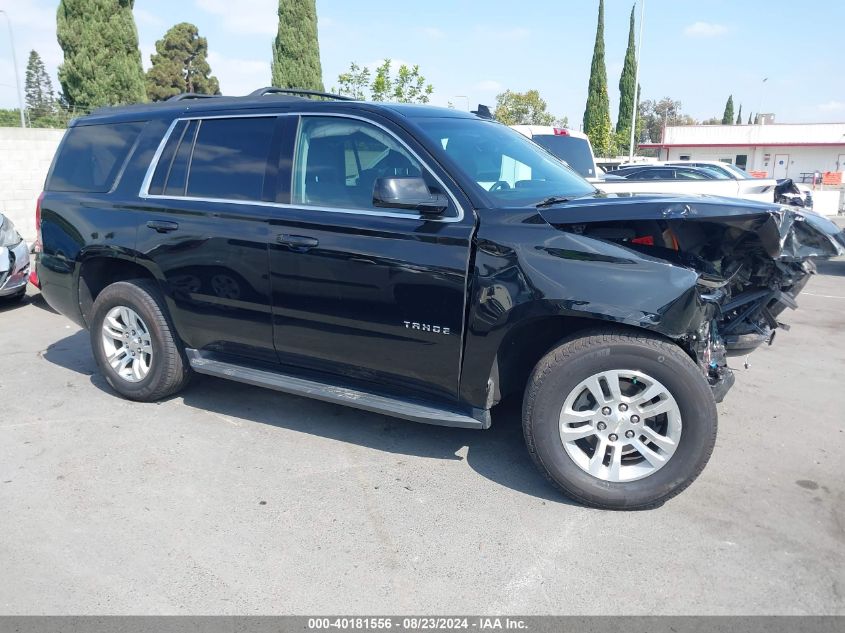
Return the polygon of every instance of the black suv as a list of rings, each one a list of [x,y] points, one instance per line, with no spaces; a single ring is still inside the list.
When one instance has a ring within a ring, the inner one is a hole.
[[[603,195],[542,148],[503,125],[452,109],[310,97],[268,88],[242,98],[181,96],[168,102],[102,110],[74,122],[58,150],[39,203],[37,273],[47,303],[90,331],[94,356],[112,388],[127,398],[152,402],[180,391],[194,371],[423,422],[480,429],[490,427],[490,410],[507,394],[524,394],[523,423],[527,447],[540,470],[563,491],[584,503],[607,508],[642,508],[660,503],[684,489],[701,471],[714,447],[717,423],[716,405],[733,382],[725,354],[750,349],[771,338],[779,311],[792,303],[812,268],[805,256],[837,254],[836,229],[777,207],[719,198]]]

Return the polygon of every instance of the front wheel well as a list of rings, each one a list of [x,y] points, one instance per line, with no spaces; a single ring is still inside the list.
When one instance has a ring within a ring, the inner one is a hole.
[[[535,366],[552,349],[565,341],[576,337],[586,332],[596,332],[604,330],[627,331],[636,334],[645,334],[662,339],[677,345],[677,342],[658,333],[627,325],[602,321],[596,319],[562,316],[547,316],[529,320],[510,330],[500,344],[493,367],[493,375],[497,391],[495,402],[510,395],[522,393]],[[688,350],[680,348],[688,354]]]
[[[134,279],[147,279],[154,280],[154,276],[146,268],[132,261],[110,257],[95,257],[86,260],[82,263],[79,276],[79,304],[84,320],[88,323],[94,301],[103,289],[116,282]]]

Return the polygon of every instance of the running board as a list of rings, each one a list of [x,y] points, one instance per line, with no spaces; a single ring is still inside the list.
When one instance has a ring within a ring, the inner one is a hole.
[[[185,349],[191,368],[198,373],[219,377],[287,393],[423,423],[462,428],[485,429],[491,427],[490,412],[473,409],[478,418],[458,412],[392,398],[293,376],[273,371],[226,362],[216,359],[210,354],[194,349]]]

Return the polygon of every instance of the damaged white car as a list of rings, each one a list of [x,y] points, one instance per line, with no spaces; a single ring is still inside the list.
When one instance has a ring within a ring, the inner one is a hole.
[[[5,302],[21,300],[25,295],[30,268],[30,260],[28,246],[17,231],[12,222],[7,216],[0,214],[0,301]]]

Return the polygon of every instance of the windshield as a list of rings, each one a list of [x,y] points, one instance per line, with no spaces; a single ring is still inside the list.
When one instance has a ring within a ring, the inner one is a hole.
[[[557,135],[534,135],[532,140],[559,158],[563,160],[575,171],[584,177],[596,177],[594,160],[588,140],[571,136]]]
[[[747,172],[741,168],[729,163],[725,163],[723,166],[733,174],[734,174],[737,179],[752,179],[753,177]]]
[[[720,169],[716,167],[709,165],[699,165],[695,169],[703,171],[711,175],[714,179],[725,180],[730,179],[730,176]]]
[[[498,204],[504,206],[521,206],[538,203],[551,196],[570,198],[583,196],[595,192],[595,188],[561,162],[519,133],[501,124],[475,119],[430,118],[416,120],[425,135],[444,149],[446,154],[459,165],[462,170]]]

